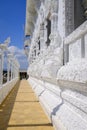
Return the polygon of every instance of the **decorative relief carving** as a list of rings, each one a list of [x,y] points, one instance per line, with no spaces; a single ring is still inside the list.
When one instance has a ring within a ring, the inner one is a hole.
[[[56,13],[52,13],[51,18],[51,29],[52,33],[56,33],[56,32],[58,29],[58,14]]]
[[[44,38],[44,24],[41,24],[40,27],[40,38]]]
[[[51,0],[51,11],[57,13],[58,13],[58,0],[55,0],[55,3],[54,0]]]
[[[65,30],[66,36],[70,34],[74,29],[74,0],[66,0],[65,3],[65,25],[66,29]]]
[[[45,7],[47,11],[49,10],[50,12],[51,8],[51,0],[45,0]]]

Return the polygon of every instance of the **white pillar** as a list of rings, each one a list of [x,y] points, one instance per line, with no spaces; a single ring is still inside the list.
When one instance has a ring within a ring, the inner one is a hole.
[[[51,20],[51,33],[50,38],[51,42],[50,45],[56,47],[58,43],[57,38],[58,40],[58,14],[56,13],[52,13]]]
[[[44,26],[44,37],[45,47],[47,48],[46,42],[47,40],[47,26],[46,28],[47,24],[47,21],[45,19]]]
[[[40,37],[41,49],[41,53],[43,54],[45,48],[44,35],[44,24],[43,22],[40,26]]]
[[[14,73],[15,73],[14,68],[14,62],[13,65],[13,73],[12,78],[14,79],[15,78]]]
[[[16,66],[14,66],[14,78],[16,78]]]
[[[13,66],[11,62],[11,81],[13,78]]]
[[[10,78],[10,62],[8,57],[8,61],[7,70],[7,82],[9,82]]]
[[[0,52],[0,87],[2,87],[3,81],[3,67],[2,64],[3,66],[2,59],[2,54]]]

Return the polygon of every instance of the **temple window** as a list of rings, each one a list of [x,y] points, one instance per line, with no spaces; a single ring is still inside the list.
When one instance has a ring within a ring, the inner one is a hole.
[[[34,54],[36,57],[36,46],[34,46]]]
[[[65,35],[67,36],[71,33],[84,22],[87,18],[87,10],[86,12],[87,8],[87,0],[66,0],[65,3],[65,18],[66,16],[65,23]]]
[[[38,54],[39,56],[41,47],[40,39],[39,38],[38,45],[38,50],[39,48]]]
[[[51,20],[47,19],[47,27],[46,25],[47,31],[47,40],[46,43],[48,47],[50,45],[50,41],[49,37],[51,33]]]
[[[84,2],[87,1],[87,0],[74,0],[74,29],[75,29],[79,26],[85,21],[85,7],[84,7],[84,4],[86,4],[87,2],[85,3]],[[86,5],[85,5],[86,6]],[[87,8],[87,7],[86,7]]]
[[[40,51],[40,39],[38,43],[39,49]]]

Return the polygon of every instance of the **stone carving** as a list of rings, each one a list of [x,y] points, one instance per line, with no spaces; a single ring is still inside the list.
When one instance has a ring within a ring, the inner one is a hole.
[[[66,30],[65,28],[66,36],[70,34],[74,29],[74,0],[66,0],[65,3],[65,24]]]
[[[41,6],[40,13],[40,18],[42,24],[44,21],[44,12],[42,7]]]
[[[55,0],[55,3],[54,0],[51,0],[51,12],[59,13],[58,12],[58,0]]]
[[[46,79],[51,79],[53,82],[57,76],[57,73],[60,68],[61,67],[63,63],[63,58],[62,60],[63,55],[63,51],[62,48],[57,48],[55,49],[54,50],[52,53],[48,53],[46,57],[45,58],[45,63],[42,70],[41,77],[43,77],[43,79],[48,80]]]
[[[45,109],[47,113],[54,125],[56,129],[57,130],[66,130],[64,129],[73,130],[87,130],[87,76],[87,58],[86,53],[87,47],[86,42],[87,44],[87,22],[86,22],[78,28],[79,29],[74,30],[74,4],[75,0],[41,0],[41,7],[43,4],[43,8],[41,8],[38,12],[38,16],[34,30],[29,55],[29,59],[30,65],[28,69],[28,72],[30,76],[29,80],[36,93],[39,98],[42,105]],[[48,18],[51,22],[51,33],[49,37],[51,41],[49,45],[50,46],[46,46],[47,36],[47,32],[46,28],[47,24],[47,20]],[[81,57],[82,49],[83,46],[84,56],[84,58]],[[38,42],[40,42],[40,46],[39,48]],[[36,49],[36,57],[34,52]],[[62,62],[66,60],[68,62]],[[43,54],[42,52],[41,54],[42,50],[43,48]],[[82,0],[85,1],[87,0]],[[81,39],[84,38],[83,40]]]
[[[86,78],[87,72],[87,63],[85,59],[81,59],[83,60],[75,60],[71,61],[65,66],[60,69],[57,76],[58,78],[58,80],[63,80],[70,81],[79,82],[86,83],[87,81],[87,76]]]

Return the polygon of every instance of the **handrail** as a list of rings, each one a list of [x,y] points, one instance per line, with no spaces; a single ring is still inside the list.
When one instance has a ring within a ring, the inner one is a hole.
[[[75,42],[75,41],[79,39],[87,33],[87,21],[86,21],[81,25],[68,36],[65,38],[64,44],[67,44],[65,45],[70,44],[71,44]]]

